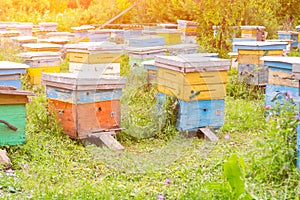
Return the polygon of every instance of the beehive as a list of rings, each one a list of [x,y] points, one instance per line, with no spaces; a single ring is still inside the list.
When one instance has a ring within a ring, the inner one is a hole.
[[[197,34],[197,29],[199,25],[199,23],[191,21],[185,20],[177,20],[178,25],[178,29],[182,31],[184,36],[196,36]]]
[[[197,53],[199,46],[198,44],[178,44],[174,45],[169,45],[164,47],[167,49],[167,55],[173,56],[185,54],[192,54]]]
[[[161,56],[166,55],[166,48],[162,46],[157,46],[155,47],[147,47],[131,48],[127,48],[127,50],[129,57],[129,63],[131,67],[131,68],[142,67],[142,64],[141,64],[143,61],[152,60],[157,56]]]
[[[142,36],[133,38],[129,38],[128,45],[132,47],[152,47],[165,45],[166,42],[164,37],[160,36],[159,36],[145,35],[147,36]]]
[[[21,75],[25,75],[26,74],[26,70],[29,66],[24,64],[6,61],[0,61],[0,85],[3,86],[9,86],[14,87],[18,89],[21,89]]]
[[[266,67],[264,66],[263,61],[259,59],[264,56],[282,56],[287,44],[286,42],[239,42],[235,44],[238,49],[238,67],[239,79],[240,81],[245,80],[247,84],[261,85],[265,85],[267,83],[268,71]]]
[[[50,112],[54,112],[56,115],[62,126],[64,133],[68,135],[72,138],[82,139],[86,138],[88,134],[94,131],[114,129],[120,128],[120,103],[121,91],[125,86],[125,79],[118,76],[109,76],[109,75],[98,77],[84,74],[66,73],[62,73],[58,74],[43,74],[43,82],[46,86],[47,99]]]
[[[62,45],[57,44],[45,43],[35,43],[33,44],[23,44],[22,46],[24,49],[24,51],[31,52],[45,52],[43,51],[50,52],[58,52],[60,49],[61,51]]]
[[[34,95],[30,92],[21,90],[16,90],[16,88],[0,86],[0,121],[1,119],[0,128],[0,146],[14,145],[23,144],[26,140],[26,135],[25,131],[26,125],[26,103],[28,103],[28,96]]]
[[[161,30],[156,30],[158,36],[161,36],[165,38],[165,44],[167,45],[171,45],[180,44],[181,42],[181,38],[182,32],[181,30],[167,29],[159,29]]]
[[[184,55],[186,56],[160,56],[155,58],[155,65],[158,67],[157,82],[158,91],[186,102],[197,100],[201,100],[224,99],[226,92],[227,72],[230,67],[230,60],[224,59],[205,57],[199,57]]]
[[[58,24],[59,23],[53,22],[42,22],[38,23],[40,31],[50,32],[53,31],[53,32],[56,31]]]
[[[94,26],[86,25],[81,25],[83,26],[75,27],[71,27],[71,28],[74,32],[75,37],[75,41],[80,42],[89,42],[88,31],[89,30],[94,30],[95,28]]]
[[[20,35],[23,36],[32,36],[32,32],[33,24],[31,23],[21,23],[16,26],[16,31],[20,32]]]
[[[96,43],[88,42],[86,43],[82,42],[84,43],[66,45],[67,53],[70,62],[79,63],[90,64],[111,63],[119,63],[124,52],[123,48],[125,48],[121,45],[117,45],[112,43],[106,42],[100,42]]]
[[[257,36],[257,29],[263,30],[266,28],[263,26],[243,26],[239,27],[241,28],[241,37],[244,38],[256,38]]]
[[[120,75],[120,63],[111,63],[89,64],[79,63],[69,62],[69,72],[80,73],[89,73],[101,75]]]
[[[147,72],[147,81],[149,85],[154,84],[152,83],[156,83],[157,74],[157,70],[158,70],[157,66],[155,66],[155,60],[147,60],[149,61],[144,61],[141,63],[143,66],[145,70],[146,68]]]
[[[31,43],[35,43],[37,42],[37,38],[36,37],[28,36],[19,36],[17,37],[12,37],[11,40],[12,40],[14,44],[19,45],[21,45]]]
[[[90,42],[98,42],[109,41],[110,39],[110,31],[108,30],[88,30],[88,37]]]
[[[298,51],[300,51],[300,26],[296,26],[296,30],[298,31]]]
[[[18,54],[18,57],[22,58],[24,60],[23,64],[24,63],[30,66],[30,68],[27,68],[27,74],[29,78],[30,83],[35,84],[40,84],[41,82],[41,76],[43,72],[53,72],[58,73],[60,72],[61,54],[57,52],[45,52],[41,51],[43,52],[30,52],[22,53]]]
[[[235,45],[235,43],[242,42],[256,42],[257,41],[256,38],[257,37],[253,38],[233,38],[232,47],[232,52],[238,52],[238,50]]]
[[[292,40],[291,47],[291,48],[296,49],[298,46],[298,32],[294,31],[278,31],[278,39]]]
[[[20,32],[12,30],[7,30],[9,31],[1,31],[0,34],[0,43],[2,47],[6,46],[7,45],[12,45],[13,43],[12,39],[10,38],[15,37],[16,37],[20,35]]]
[[[287,95],[297,101],[300,100],[297,96],[298,92],[298,80],[295,79],[292,73],[292,67],[293,63],[300,63],[300,57],[292,57],[270,56],[265,56],[260,59],[264,61],[264,65],[268,68],[268,82],[266,88],[265,105],[275,106],[276,102],[283,104],[282,98],[285,98]]]
[[[224,124],[225,108],[225,103],[224,99],[214,100],[199,100],[188,102],[183,101],[176,99],[174,100],[177,101],[178,105],[176,109],[178,114],[177,115],[177,119],[176,126],[179,131],[197,131],[199,128],[206,127],[220,128]],[[160,93],[158,93],[157,98],[158,109],[162,109],[163,105],[165,102],[168,95]]]

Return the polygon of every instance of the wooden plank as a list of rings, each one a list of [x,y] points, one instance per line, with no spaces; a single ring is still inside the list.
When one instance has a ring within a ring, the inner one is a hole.
[[[298,82],[291,73],[283,72],[273,70],[269,70],[268,83],[271,84],[277,85],[288,86],[297,88],[298,86]]]
[[[97,145],[97,146],[101,146],[101,142],[103,144],[110,149],[115,150],[123,150],[125,149],[112,135],[116,133],[112,132],[99,132],[101,133],[96,133],[90,134],[89,133],[88,138],[92,139],[87,141],[89,141]],[[99,141],[94,141],[97,140]]]
[[[203,134],[204,132],[205,137],[209,139],[211,141],[217,141],[220,139],[208,128],[201,128],[199,129]]]

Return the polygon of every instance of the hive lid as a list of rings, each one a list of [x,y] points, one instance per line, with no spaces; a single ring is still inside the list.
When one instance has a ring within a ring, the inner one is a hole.
[[[255,42],[253,41],[249,42],[236,42],[234,43],[235,47],[239,50],[281,50],[286,49],[286,44],[287,46],[288,42],[275,42],[257,41]]]
[[[29,36],[19,36],[15,37],[10,38],[15,41],[23,42],[30,41],[36,41],[37,39],[37,37]]]
[[[107,89],[120,89],[124,88],[126,83],[126,79],[123,77],[112,75],[106,75],[98,74],[94,72],[88,73],[83,73],[77,72],[79,73],[43,73],[42,76],[42,83],[45,85],[58,87],[73,90],[84,90]]]
[[[224,59],[209,57],[197,56],[191,56],[189,57],[185,55],[181,55],[177,56],[157,56],[155,59],[155,65],[159,67],[165,68],[185,73],[190,72],[199,72],[212,71],[229,70],[230,66],[230,60],[228,59]]]
[[[38,49],[53,48],[58,48],[58,49],[62,47],[62,45],[49,43],[35,43],[31,44],[23,44],[22,46],[26,48],[33,49]]]
[[[258,26],[252,25],[250,26],[240,26],[241,29],[247,30],[251,30],[259,28],[260,29],[265,29],[265,27],[263,26]]]
[[[29,66],[25,64],[15,62],[5,61],[0,61],[0,70],[3,69],[24,69],[29,68]]]
[[[29,91],[21,90],[16,89],[18,88],[7,86],[0,86],[0,94],[14,95],[23,96],[34,96],[35,94]]]
[[[124,45],[117,45],[114,43],[109,42],[105,41],[106,42],[83,42],[76,44],[66,44],[64,47],[68,50],[85,50],[92,51],[107,50],[111,51],[114,50],[118,50],[116,51],[122,50],[124,49]]]
[[[290,64],[296,63],[300,64],[300,57],[296,57],[280,56],[265,56],[261,58],[260,59],[260,60],[264,61],[273,62],[291,63]]]
[[[59,58],[60,60],[61,56],[61,53],[59,52],[23,52],[25,53],[21,53],[17,54],[17,56],[26,60],[28,60],[38,58],[50,58],[48,57],[55,58]]]

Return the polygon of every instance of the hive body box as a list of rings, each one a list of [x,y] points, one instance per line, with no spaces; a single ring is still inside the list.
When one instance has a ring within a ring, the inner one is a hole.
[[[50,111],[55,113],[63,128],[64,133],[68,135],[72,138],[82,139],[86,138],[89,133],[105,130],[116,129],[120,128],[120,100],[122,87],[125,87],[125,79],[118,76],[101,76],[101,78],[97,77],[86,76],[85,74],[63,73],[59,74],[43,74],[42,80],[46,87],[47,95],[47,99]]]
[[[238,52],[238,50],[235,45],[235,43],[242,42],[254,42],[258,41],[256,39],[256,37],[254,38],[233,38],[232,43],[232,52]]]
[[[165,38],[165,44],[167,45],[171,45],[180,44],[181,42],[181,38],[182,32],[180,30],[168,29],[161,29],[163,30],[158,30],[156,31],[158,36],[161,36]]]
[[[166,51],[168,51],[162,46],[155,46],[157,47],[152,47],[134,48],[129,48],[127,49],[129,56],[129,63],[132,68],[137,67],[141,67],[143,61],[152,60],[157,56],[162,56],[166,55]]]
[[[225,102],[223,98],[218,100],[203,100],[187,102],[179,100],[177,100],[178,104],[178,108],[177,121],[176,126],[179,131],[193,131],[197,130],[202,127],[209,127],[220,128],[224,124],[225,106]],[[161,109],[166,100],[169,95],[158,93],[157,98],[157,109]]]
[[[238,67],[239,79],[240,81],[245,80],[247,84],[262,85],[268,84],[267,83],[268,71],[267,67],[264,66],[263,61],[259,59],[264,56],[283,56],[283,51],[286,47],[287,43],[285,42],[239,42],[235,44],[238,49]]]
[[[60,72],[61,54],[57,52],[45,52],[41,51],[43,52],[31,52],[21,53],[17,55],[24,60],[23,64],[26,64],[30,66],[27,70],[27,74],[29,78],[30,83],[35,84],[40,84],[41,82],[41,76],[43,72],[51,73],[51,72],[55,73],[59,73]]]
[[[88,30],[88,37],[90,42],[96,42],[109,41],[110,37],[110,31],[106,30]]]
[[[57,44],[45,43],[36,43],[34,44],[23,44],[22,47],[23,47],[25,51],[30,52],[58,52],[60,49],[61,51],[62,45]]]
[[[266,29],[265,28],[264,26],[243,26],[239,27],[241,28],[241,37],[244,38],[256,38],[257,36],[257,30],[258,28],[262,30]]]
[[[287,57],[269,56],[265,56],[260,59],[264,61],[264,65],[268,68],[268,83],[266,86],[266,90],[265,105],[275,106],[277,100],[279,100],[279,104],[283,104],[283,97],[285,100],[287,95],[293,98],[297,103],[300,99],[298,96],[298,81],[294,77],[292,73],[292,66],[294,62],[300,64],[300,57]]]
[[[171,56],[173,56],[185,54],[192,54],[197,53],[199,46],[198,44],[175,44],[177,45],[173,45],[165,46],[165,47],[167,50],[167,54]]]
[[[27,95],[34,95],[31,93],[26,91],[10,89],[6,88],[0,86],[0,120],[3,120],[9,124],[17,128],[17,130],[12,129],[6,124],[0,122],[0,146],[14,145],[23,144],[26,140],[26,135],[25,131],[26,123],[26,104],[28,101]]]
[[[121,45],[117,45],[112,43],[106,42],[98,42],[93,43],[89,42],[82,42],[84,43],[74,44],[69,44],[65,46],[67,50],[67,54],[70,62],[79,63],[90,64],[111,63],[120,63],[121,59],[122,54],[123,55],[124,51],[124,47]]]
[[[0,61],[0,85],[3,86],[9,86],[14,87],[18,89],[21,89],[21,79],[20,81],[21,75],[22,75],[26,74],[26,70],[29,66],[28,65],[12,62],[4,61]]]
[[[278,31],[278,39],[283,39],[292,40],[292,42],[291,46],[294,50],[295,49],[298,47],[298,32],[294,31]]]
[[[186,56],[162,56],[156,57],[155,64],[158,68],[157,80],[158,86],[158,91],[165,94],[169,95],[184,101],[202,100],[219,99],[224,99],[226,92],[227,72],[230,66],[230,60],[220,59],[216,58],[202,57],[188,57]],[[199,93],[198,96],[194,94]]]
[[[132,47],[152,47],[165,45],[166,43],[165,37],[160,36],[146,35],[144,36],[142,36],[134,38],[130,38],[128,42],[128,45]]]
[[[21,36],[32,36],[32,32],[33,24],[31,23],[21,23],[16,26],[16,31],[19,31]]]

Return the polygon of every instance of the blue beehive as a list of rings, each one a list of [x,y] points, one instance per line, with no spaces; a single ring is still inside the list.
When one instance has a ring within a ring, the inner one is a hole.
[[[145,35],[147,36],[143,36],[134,38],[129,38],[128,45],[134,47],[150,47],[161,46],[165,45],[165,38],[161,36]]]
[[[14,87],[18,89],[21,89],[21,75],[22,75],[26,74],[26,70],[29,66],[24,64],[12,62],[4,61],[0,61],[0,85],[3,86],[9,86]]]
[[[268,67],[268,82],[266,86],[266,90],[265,105],[275,106],[276,102],[282,104],[287,100],[291,100],[294,104],[298,102],[300,98],[298,96],[298,81],[294,77],[292,73],[292,67],[293,63],[300,63],[300,57],[293,57],[271,56],[266,56],[261,58],[264,62],[264,66]]]
[[[219,128],[223,125],[224,121],[224,115],[225,103],[224,99],[216,100],[200,100],[188,102],[183,101],[174,99],[178,102],[177,112],[177,122],[176,126],[179,131],[194,131],[202,127],[210,127]],[[166,101],[167,95],[158,92],[157,99],[157,109],[162,109],[163,105]]]
[[[294,31],[278,31],[278,39],[285,39],[292,40],[291,48],[292,47],[294,49],[298,47],[298,32]]]
[[[238,48],[236,47],[235,43],[240,42],[255,42],[258,40],[255,38],[233,38],[232,45],[232,52],[238,52]]]

